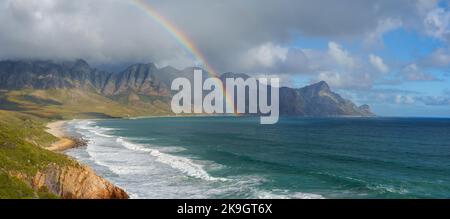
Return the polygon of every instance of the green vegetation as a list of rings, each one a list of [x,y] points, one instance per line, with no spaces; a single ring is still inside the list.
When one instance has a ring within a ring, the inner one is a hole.
[[[169,114],[169,106],[158,98],[151,98],[131,93],[123,94],[109,98],[101,95],[94,91],[89,91],[77,89],[57,89],[41,90],[24,89],[0,93],[0,109],[17,111],[28,114],[37,116],[42,118],[53,119],[93,118],[106,118],[151,115],[165,115]]]
[[[43,170],[51,164],[61,166],[70,164],[74,166],[76,162],[64,155],[55,153],[42,148],[41,146],[47,146],[57,139],[44,131],[45,123],[49,121],[34,116],[21,113],[0,110],[0,198],[55,198],[58,197],[44,190],[40,191],[35,191],[30,185],[31,180],[39,170]]]
[[[39,198],[52,199],[60,198],[59,197],[45,190],[36,191],[32,188],[25,181],[21,180],[16,177],[11,176],[0,170],[0,199],[14,199],[18,198],[25,199]]]
[[[0,198],[35,198],[36,196],[36,192],[28,185],[23,181],[15,177],[13,177],[2,171],[0,171]]]

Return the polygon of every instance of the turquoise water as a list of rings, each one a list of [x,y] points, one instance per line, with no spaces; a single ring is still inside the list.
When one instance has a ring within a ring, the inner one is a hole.
[[[71,130],[91,140],[87,147],[69,150],[69,154],[90,165],[100,174],[122,187],[135,198],[450,198],[450,119],[400,118],[301,118],[291,117],[281,118],[277,125],[259,125],[259,118],[247,117],[175,117],[173,118],[153,118],[129,120],[74,121],[70,123]]]

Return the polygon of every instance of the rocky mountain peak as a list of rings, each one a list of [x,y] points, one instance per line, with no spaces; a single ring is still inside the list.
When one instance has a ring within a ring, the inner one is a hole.
[[[62,62],[62,64],[67,66],[70,67],[90,67],[88,63],[86,63],[88,62],[82,59],[75,59],[77,60],[70,61],[66,61]],[[58,64],[56,61],[54,64]]]
[[[81,59],[78,59],[74,61],[66,61],[61,64],[65,70],[70,71],[85,72],[87,73],[91,71],[92,70],[90,66],[85,60]],[[59,63],[52,63],[55,65],[59,65]]]
[[[321,81],[314,84],[309,85],[302,88],[300,88],[300,92],[304,93],[304,95],[308,97],[312,97],[319,96],[324,93],[332,93],[332,92],[328,84],[324,81]]]
[[[133,71],[140,70],[154,70],[158,69],[154,63],[137,63],[139,64],[134,64],[127,68],[125,71],[129,70]]]
[[[239,73],[228,72],[224,73],[219,77],[223,79],[230,78],[239,78],[246,79],[250,77],[246,74],[240,73]]]
[[[316,90],[321,91],[331,91],[330,86],[326,83],[328,82],[323,81],[319,81],[321,82],[318,82],[314,84],[310,85],[310,87]]]

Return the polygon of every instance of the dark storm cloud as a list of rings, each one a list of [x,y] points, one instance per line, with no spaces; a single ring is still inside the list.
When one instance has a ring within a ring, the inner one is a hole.
[[[300,49],[287,49],[294,38],[299,35],[338,40],[343,39],[362,39],[375,40],[385,32],[402,25],[408,28],[423,29],[423,19],[434,6],[434,1],[386,0],[317,0],[313,1],[297,0],[287,0],[271,1],[267,0],[225,1],[202,0],[176,1],[147,1],[163,15],[174,23],[191,38],[212,64],[221,71],[245,71],[305,72],[309,70],[308,60]],[[173,39],[164,29],[128,0],[76,0],[1,0],[0,5],[0,58],[31,58],[66,59],[82,57],[97,63],[120,63],[153,61],[161,65],[171,64],[181,68],[195,63],[194,58]],[[249,65],[253,57],[245,56],[265,45],[273,45],[261,60],[269,61],[273,66]]]

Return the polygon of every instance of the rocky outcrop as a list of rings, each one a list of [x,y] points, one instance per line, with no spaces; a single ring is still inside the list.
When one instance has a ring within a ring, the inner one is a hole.
[[[71,165],[63,167],[53,166],[48,167],[45,171],[39,171],[32,180],[32,185],[36,190],[45,189],[52,193],[67,199],[128,199],[129,197],[127,193],[119,187],[115,186],[106,180],[96,175],[94,171],[89,167],[84,165],[80,165]]]
[[[366,104],[364,104],[358,107],[359,110],[367,115],[369,115],[374,116],[374,115],[371,110],[370,106]]]
[[[319,116],[374,116],[368,105],[363,105],[359,107],[349,100],[343,98],[338,94],[332,91],[329,86],[324,80],[319,82],[299,89],[287,88],[285,87],[280,90],[280,114],[287,115]]]
[[[374,116],[368,105],[363,105],[359,107],[351,101],[343,98],[338,94],[332,91],[329,85],[324,80],[301,88],[297,88],[281,87],[279,93],[279,103],[280,115],[307,116],[359,116],[363,117],[370,116]],[[225,84],[226,78],[241,78],[246,79],[250,76],[240,73],[241,74],[227,72],[221,75],[220,78]],[[248,100],[245,105],[248,106]],[[248,99],[248,95],[246,95],[246,99]]]

